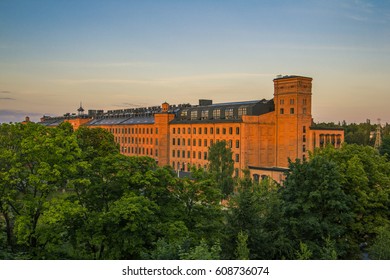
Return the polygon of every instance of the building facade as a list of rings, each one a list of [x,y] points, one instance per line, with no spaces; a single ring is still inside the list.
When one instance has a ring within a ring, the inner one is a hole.
[[[176,171],[189,171],[191,166],[206,167],[208,163],[208,151],[210,146],[219,141],[225,140],[232,150],[235,170],[235,176],[241,176],[242,170],[248,168],[256,181],[267,176],[277,181],[282,181],[284,177],[283,172],[287,170],[288,164],[288,159],[304,159],[308,157],[308,152],[328,144],[339,147],[344,140],[344,131],[340,129],[323,129],[313,126],[312,109],[312,78],[297,76],[284,76],[274,79],[274,94],[273,99],[223,103],[213,104],[212,100],[200,100],[198,105],[183,104],[179,105],[170,105],[165,102],[162,106],[108,111],[107,112],[91,110],[86,114],[80,114],[81,105],[78,115],[70,115],[55,118],[45,117],[41,119],[41,124],[49,126],[55,126],[64,121],[70,122],[76,130],[80,125],[104,128],[113,134],[122,154],[130,156],[148,156],[154,158],[160,166],[171,165]]]

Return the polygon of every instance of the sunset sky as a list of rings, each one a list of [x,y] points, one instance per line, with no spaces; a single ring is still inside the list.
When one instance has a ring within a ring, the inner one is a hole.
[[[159,105],[165,101],[172,104],[187,103],[195,104],[202,98],[213,99],[214,103],[232,101],[254,100],[273,97],[273,80],[278,74],[308,76],[313,78],[313,117],[316,122],[342,121],[363,123],[367,118],[374,122],[379,118],[390,123],[390,1],[340,0],[273,0],[230,0],[156,1],[114,0],[110,1],[88,0],[0,0],[0,122],[22,121],[27,114],[35,122],[43,115],[58,115],[75,112],[81,101],[85,109],[116,109]]]

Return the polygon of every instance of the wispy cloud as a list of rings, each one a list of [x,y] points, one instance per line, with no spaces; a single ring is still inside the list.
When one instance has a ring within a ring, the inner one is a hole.
[[[0,100],[17,100],[15,98],[5,97],[0,97]]]
[[[46,64],[54,65],[58,66],[67,67],[88,68],[106,68],[127,67],[141,68],[144,67],[154,67],[159,64],[154,62],[138,61],[129,61],[107,62],[98,62],[76,61],[62,61],[58,60],[60,61],[55,61],[43,62]]]
[[[216,73],[214,74],[198,75],[184,76],[180,76],[164,78],[156,79],[75,79],[55,80],[58,82],[69,84],[169,84],[191,82],[197,82],[217,80],[236,79],[240,79],[254,77],[272,77],[276,75],[275,73],[266,73],[268,74],[260,73]]]
[[[4,90],[3,90],[1,91],[0,92],[1,93],[5,94],[9,94],[12,92]]]
[[[146,105],[146,103],[128,103],[124,102],[126,103],[119,104],[121,105],[115,104],[111,106],[123,108],[124,107],[130,107],[134,108],[139,107],[145,107]]]

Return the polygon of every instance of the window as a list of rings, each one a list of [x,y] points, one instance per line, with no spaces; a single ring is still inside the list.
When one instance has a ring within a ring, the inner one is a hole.
[[[214,133],[214,129],[212,128],[210,128],[210,134],[213,134]]]
[[[176,141],[176,139],[174,137],[172,140],[172,145],[175,145]]]
[[[303,145],[302,148],[302,152],[306,152],[306,145]]]
[[[235,177],[238,177],[239,175],[239,169],[237,168],[235,168]]]
[[[234,141],[230,140],[228,142],[228,147],[231,148],[232,148],[232,144],[233,142]]]
[[[185,151],[183,149],[182,153],[182,157],[185,158]]]
[[[236,140],[236,144],[235,147],[238,148],[239,148],[239,140]]]
[[[175,157],[175,150],[172,150],[172,157]]]
[[[183,110],[180,114],[181,118],[183,119],[187,118],[187,114],[188,110]]]
[[[189,138],[187,141],[187,145],[190,146],[191,146],[191,142]]]
[[[283,105],[284,103],[284,99],[280,99],[280,105]]]
[[[247,107],[240,107],[238,110],[238,116],[241,117],[244,115],[247,115]]]
[[[187,153],[187,158],[190,158],[191,157],[190,152],[189,150]]]
[[[204,130],[204,134],[207,134],[208,130],[207,132],[207,127],[205,127]]]
[[[199,127],[198,130],[198,134],[202,134],[202,128]]]
[[[209,111],[207,110],[202,110],[201,113],[201,118],[202,120],[207,119],[208,119],[209,115]]]
[[[294,114],[294,108],[290,108],[290,114]]]
[[[193,146],[196,146],[196,139],[193,139]]]
[[[194,110],[192,111],[191,112],[191,120],[196,120],[198,117],[198,111]]]
[[[214,109],[213,112],[213,118],[216,119],[220,119],[220,109]]]
[[[177,143],[180,147],[180,138],[177,139]]]
[[[226,128],[223,128],[222,130],[222,134],[224,134],[225,136],[226,132]]]
[[[303,139],[302,139],[305,144],[306,141],[306,135],[303,135]]]
[[[193,128],[193,134],[196,134],[196,128]]]
[[[198,139],[198,146],[201,146],[202,145],[201,140],[202,139]]]
[[[207,160],[207,152],[204,152],[204,160]]]
[[[306,133],[306,126],[303,126],[303,133]]]
[[[294,105],[294,99],[290,99],[290,105]]]
[[[178,150],[177,153],[177,157],[180,158],[180,150]]]
[[[185,139],[182,139],[182,144],[184,147],[186,143]]]
[[[193,156],[194,160],[196,157],[196,153],[197,152],[193,151]]]
[[[158,139],[156,137],[155,141],[155,145],[158,145]]]
[[[158,155],[158,150],[156,148],[155,153],[156,158]]]
[[[235,154],[235,162],[239,162],[239,154]]]
[[[225,110],[225,118],[228,119],[232,119],[233,117],[233,108],[229,108]]]
[[[214,143],[213,140],[210,140],[210,145],[211,147]]]
[[[198,155],[198,159],[201,159],[201,152],[199,150]]]
[[[156,130],[156,134],[158,134],[158,128],[156,128],[155,132]]]
[[[191,134],[191,129],[189,127],[187,130],[188,134]]]
[[[220,129],[218,128],[216,128],[216,134],[220,134]]]
[[[284,109],[282,107],[280,110],[280,114],[284,114]]]
[[[240,129],[239,127],[236,127],[236,134],[239,135]]]
[[[303,113],[305,116],[306,112],[306,108],[303,108]]]
[[[229,127],[229,134],[232,135],[233,133],[233,128],[231,127]]]
[[[182,131],[183,134],[185,134],[185,128],[183,128]]]
[[[177,129],[178,133],[179,135],[180,133],[180,128]]]
[[[204,139],[204,146],[207,147],[207,139]]]

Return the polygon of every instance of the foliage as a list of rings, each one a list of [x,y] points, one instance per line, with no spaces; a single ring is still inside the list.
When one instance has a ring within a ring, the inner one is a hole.
[[[233,192],[233,188],[234,184],[232,176],[234,169],[234,162],[232,158],[233,153],[231,148],[227,147],[227,141],[221,141],[212,145],[209,149],[208,158],[209,162],[208,169],[213,176],[222,193],[225,198]]]
[[[387,226],[383,226],[378,228],[378,233],[372,244],[369,249],[369,256],[371,259],[380,260],[390,260],[390,228],[388,224]]]

